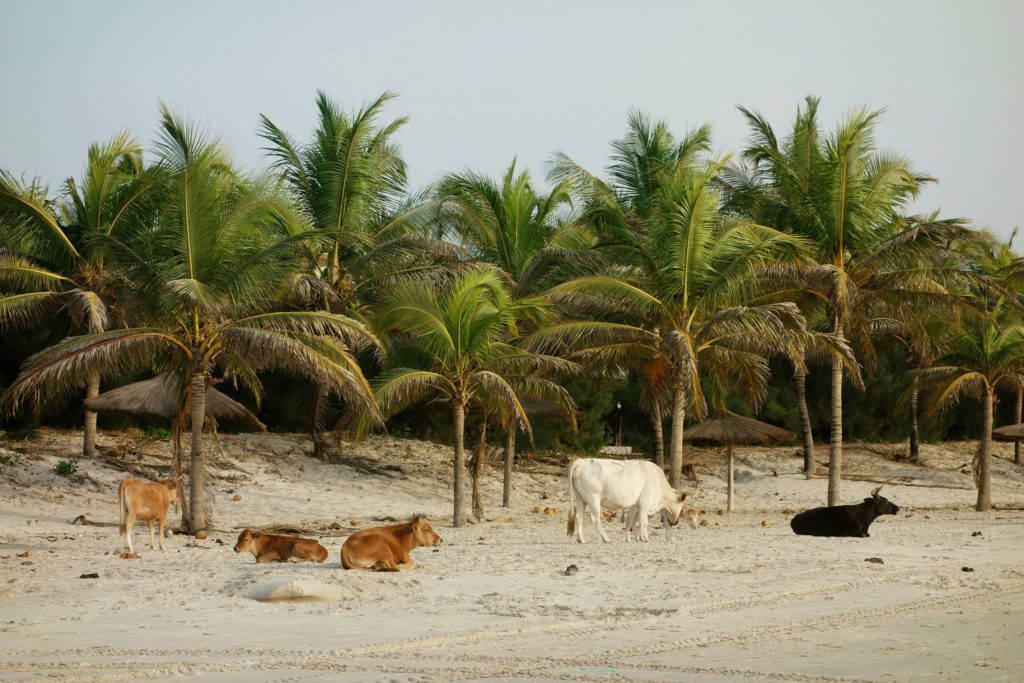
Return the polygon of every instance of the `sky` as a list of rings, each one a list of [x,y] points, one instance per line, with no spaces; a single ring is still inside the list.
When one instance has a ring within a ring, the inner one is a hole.
[[[788,128],[801,101],[809,93],[822,97],[821,119],[829,129],[854,107],[886,108],[876,136],[881,147],[910,156],[916,168],[940,179],[921,194],[913,209],[969,218],[1004,238],[1023,221],[1016,196],[1022,185],[1024,86],[1024,2],[987,0],[704,2],[514,0],[510,2],[427,0],[360,2],[177,0],[172,2],[0,0],[0,167],[27,178],[38,175],[56,191],[66,177],[81,174],[88,145],[128,128],[148,145],[155,136],[159,102],[190,115],[227,143],[238,165],[256,169],[267,162],[257,130],[261,113],[300,140],[311,137],[318,89],[349,109],[356,108],[388,89],[400,95],[385,111],[411,119],[397,137],[414,186],[426,185],[446,173],[470,169],[498,177],[515,158],[542,183],[551,153],[561,150],[596,173],[606,164],[610,141],[624,135],[630,109],[667,121],[677,135],[706,121],[712,124],[716,148],[723,154],[741,149],[748,132],[736,105],[760,110],[779,132]]]

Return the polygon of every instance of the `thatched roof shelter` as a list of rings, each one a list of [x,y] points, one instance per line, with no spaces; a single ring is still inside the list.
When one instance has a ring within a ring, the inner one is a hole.
[[[119,412],[173,419],[181,412],[182,400],[180,389],[172,375],[165,373],[149,379],[123,386],[106,392],[84,402],[85,408],[95,412]],[[219,420],[231,420],[241,422],[257,431],[267,431],[266,426],[249,410],[243,405],[212,387],[208,387],[206,394],[206,415]]]
[[[727,510],[733,511],[734,467],[733,444],[754,445],[767,445],[782,441],[795,439],[796,435],[789,431],[754,419],[741,416],[726,410],[714,417],[687,428],[684,432],[684,439],[691,441],[711,441],[726,444],[728,464],[727,497]]]
[[[1015,442],[1024,440],[1024,423],[1020,423],[996,428],[992,430],[992,438],[997,441],[1008,442]]]
[[[796,435],[789,431],[751,418],[744,417],[728,411],[723,411],[716,416],[692,426],[688,426],[684,432],[684,440],[695,440],[710,441],[726,444],[759,445],[768,445],[787,440],[795,439]]]

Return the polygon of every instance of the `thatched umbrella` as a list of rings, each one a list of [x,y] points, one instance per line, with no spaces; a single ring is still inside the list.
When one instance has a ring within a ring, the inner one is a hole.
[[[1024,441],[1024,423],[1018,423],[997,428],[992,430],[992,438],[997,441],[1006,442],[1013,442]]]
[[[150,379],[130,384],[111,390],[85,401],[84,405],[88,410],[96,412],[122,412],[137,415],[147,415],[173,420],[178,418],[182,411],[182,400],[178,383],[172,375],[165,373]],[[256,431],[267,431],[266,426],[249,410],[243,405],[212,387],[208,387],[206,395],[206,415],[219,420],[233,420],[242,422]]]
[[[741,416],[726,410],[714,417],[692,426],[683,433],[686,441],[710,441],[727,444],[728,462],[727,509],[733,511],[734,465],[733,448],[734,444],[749,445],[768,445],[781,441],[795,439],[796,435],[789,431],[757,420]]]

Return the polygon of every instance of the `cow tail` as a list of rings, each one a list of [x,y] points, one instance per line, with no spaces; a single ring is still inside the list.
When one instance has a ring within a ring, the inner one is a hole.
[[[577,521],[574,490],[573,475],[575,469],[580,460],[575,460],[570,464],[568,472],[569,484],[569,503],[567,529],[567,535],[571,536],[575,534]]]

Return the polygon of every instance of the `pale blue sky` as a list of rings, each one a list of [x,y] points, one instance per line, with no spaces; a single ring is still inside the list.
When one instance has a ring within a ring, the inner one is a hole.
[[[1018,199],[1024,144],[1021,134],[1024,3],[1011,1],[755,2],[569,2],[525,0],[510,2],[268,2],[213,0],[60,2],[0,0],[0,166],[18,174],[40,175],[55,189],[66,176],[80,174],[87,145],[127,127],[148,143],[153,137],[159,100],[192,114],[228,143],[238,162],[249,167],[263,161],[256,129],[260,112],[303,140],[313,126],[315,90],[322,89],[347,107],[357,106],[388,88],[402,95],[388,111],[411,119],[398,138],[415,184],[426,184],[445,172],[470,168],[496,175],[516,156],[541,179],[550,153],[560,149],[595,171],[604,166],[609,140],[621,136],[631,107],[668,120],[677,133],[706,120],[712,123],[718,148],[736,151],[747,135],[735,104],[760,109],[778,129],[785,129],[804,94],[821,95],[824,120],[831,126],[847,109],[862,104],[889,109],[877,135],[882,145],[910,156],[918,167],[942,180],[926,191],[915,208],[968,217],[1004,236],[1021,221]]]

